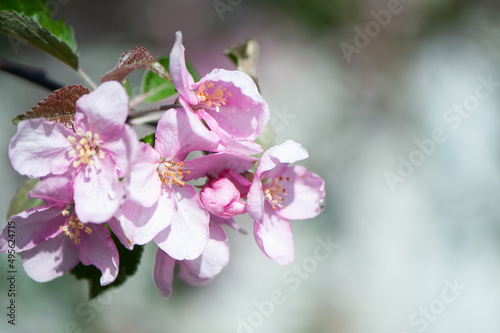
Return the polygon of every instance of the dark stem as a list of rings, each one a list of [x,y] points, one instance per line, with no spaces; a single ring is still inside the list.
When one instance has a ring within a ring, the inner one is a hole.
[[[182,106],[178,104],[166,104],[168,105],[163,105],[145,109],[130,112],[127,119],[128,120],[139,118],[148,114],[160,111],[163,111],[168,110],[172,108],[181,108]]]
[[[19,64],[0,58],[0,70],[7,72],[25,79],[37,84],[52,91],[54,91],[63,87],[63,85],[48,78],[46,75],[45,71],[38,68],[33,67]]]

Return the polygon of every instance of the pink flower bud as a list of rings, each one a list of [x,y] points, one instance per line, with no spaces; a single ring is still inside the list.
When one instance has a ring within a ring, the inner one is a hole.
[[[218,178],[209,182],[200,193],[201,200],[209,212],[219,217],[228,218],[238,214],[242,214],[246,212],[246,204],[240,201],[240,194],[233,183],[226,178]]]

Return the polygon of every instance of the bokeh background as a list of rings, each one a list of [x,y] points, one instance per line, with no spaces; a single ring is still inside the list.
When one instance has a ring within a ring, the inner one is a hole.
[[[252,238],[228,229],[232,257],[228,266],[215,280],[202,287],[192,287],[176,279],[172,297],[163,300],[152,280],[154,245],[146,247],[139,270],[123,287],[88,303],[86,284],[68,275],[42,285],[33,281],[20,269],[17,275],[17,326],[7,325],[7,256],[0,256],[0,332],[93,332],[97,333],[158,332],[232,332],[439,333],[500,332],[500,180],[499,173],[500,45],[499,2],[490,0],[349,1],[331,0],[240,0],[100,1],[51,0],[55,15],[74,27],[82,67],[95,80],[114,66],[121,52],[143,45],[155,55],[168,54],[173,44],[175,31],[182,30],[188,58],[203,76],[215,67],[235,69],[222,52],[229,45],[253,37],[261,44],[258,71],[262,93],[269,104],[275,121],[276,144],[291,139],[301,143],[311,155],[303,164],[326,179],[327,200],[324,212],[317,219],[293,222],[296,262],[281,268],[262,254]],[[11,168],[7,153],[8,142],[16,130],[10,120],[33,106],[50,92],[21,79],[0,71],[1,160],[0,215],[5,217],[12,194],[25,180]],[[49,77],[66,85],[83,83],[68,67],[37,50],[0,36],[0,58],[46,69]],[[337,247],[320,260],[315,257],[320,240],[334,242]],[[373,12],[394,10],[383,26],[376,23]],[[400,162],[412,158],[416,162],[411,173]],[[356,47],[356,38],[359,48],[347,57],[341,46]],[[390,185],[386,178],[398,176],[398,169],[407,173]],[[429,143],[435,131],[441,133],[441,142]],[[240,219],[241,226],[252,231],[251,220]],[[415,140],[427,143],[427,154],[422,153]],[[355,37],[366,28],[372,29],[368,38]],[[489,95],[480,100],[473,97],[478,91]],[[140,73],[132,77],[139,87]]]

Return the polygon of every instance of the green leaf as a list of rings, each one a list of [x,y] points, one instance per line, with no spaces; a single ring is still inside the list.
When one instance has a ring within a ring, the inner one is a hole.
[[[263,131],[259,137],[254,141],[261,146],[264,151],[268,150],[270,148],[274,145],[275,134],[271,126],[269,125],[270,124],[266,125]]]
[[[143,251],[143,246],[135,245],[133,250],[129,250],[123,246],[117,237],[111,232],[111,236],[119,252],[119,272],[116,280],[112,283],[105,286],[101,286],[100,281],[101,273],[99,269],[92,265],[88,266],[83,265],[81,262],[74,268],[70,272],[78,279],[87,279],[89,282],[89,297],[90,299],[94,298],[103,292],[108,290],[111,288],[119,286],[125,282],[127,278],[133,275],[137,270]]]
[[[44,206],[44,202],[40,199],[30,199],[27,195],[39,181],[38,177],[37,179],[30,179],[25,182],[21,187],[19,187],[11,201],[7,215],[7,219],[14,215],[18,214],[23,211],[39,206]]]
[[[142,88],[142,94],[149,93],[151,94],[145,101],[150,103],[159,101],[174,95],[176,91],[173,83],[163,78],[155,73],[151,71],[146,71],[143,77]],[[186,62],[186,66],[190,74],[192,75],[195,82],[199,81],[200,78],[198,74],[190,64]],[[169,56],[166,56],[158,58],[159,63],[168,71],[169,65]]]
[[[61,20],[56,21],[52,19],[50,11],[43,0],[2,0],[0,7],[0,33],[16,38],[23,42],[38,48],[48,53],[67,64],[74,69],[78,69],[78,61],[76,43],[75,43],[72,29]]]
[[[151,71],[146,71],[143,77],[142,89],[142,93],[152,93],[146,100],[148,102],[154,102],[173,96],[176,92],[175,88],[173,83],[164,79],[155,73]],[[169,57],[162,57],[157,60],[163,67],[168,70],[169,64]]]
[[[154,149],[155,141],[155,133],[151,133],[145,136],[141,139],[139,140],[141,141],[150,144]]]
[[[129,80],[125,79],[124,78],[123,84],[124,88],[125,88],[130,99],[133,98],[133,94],[132,87]]]

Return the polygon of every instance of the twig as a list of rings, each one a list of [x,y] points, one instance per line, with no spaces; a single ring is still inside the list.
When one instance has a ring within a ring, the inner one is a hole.
[[[48,78],[44,70],[37,68],[25,65],[18,64],[4,59],[0,57],[0,70],[7,72],[37,84],[52,91],[58,90],[63,87],[63,85]]]
[[[155,112],[168,110],[172,108],[181,108],[183,107],[179,104],[166,104],[168,105],[163,105],[145,109],[134,111],[129,112],[129,114],[127,120],[135,119],[146,115]]]

